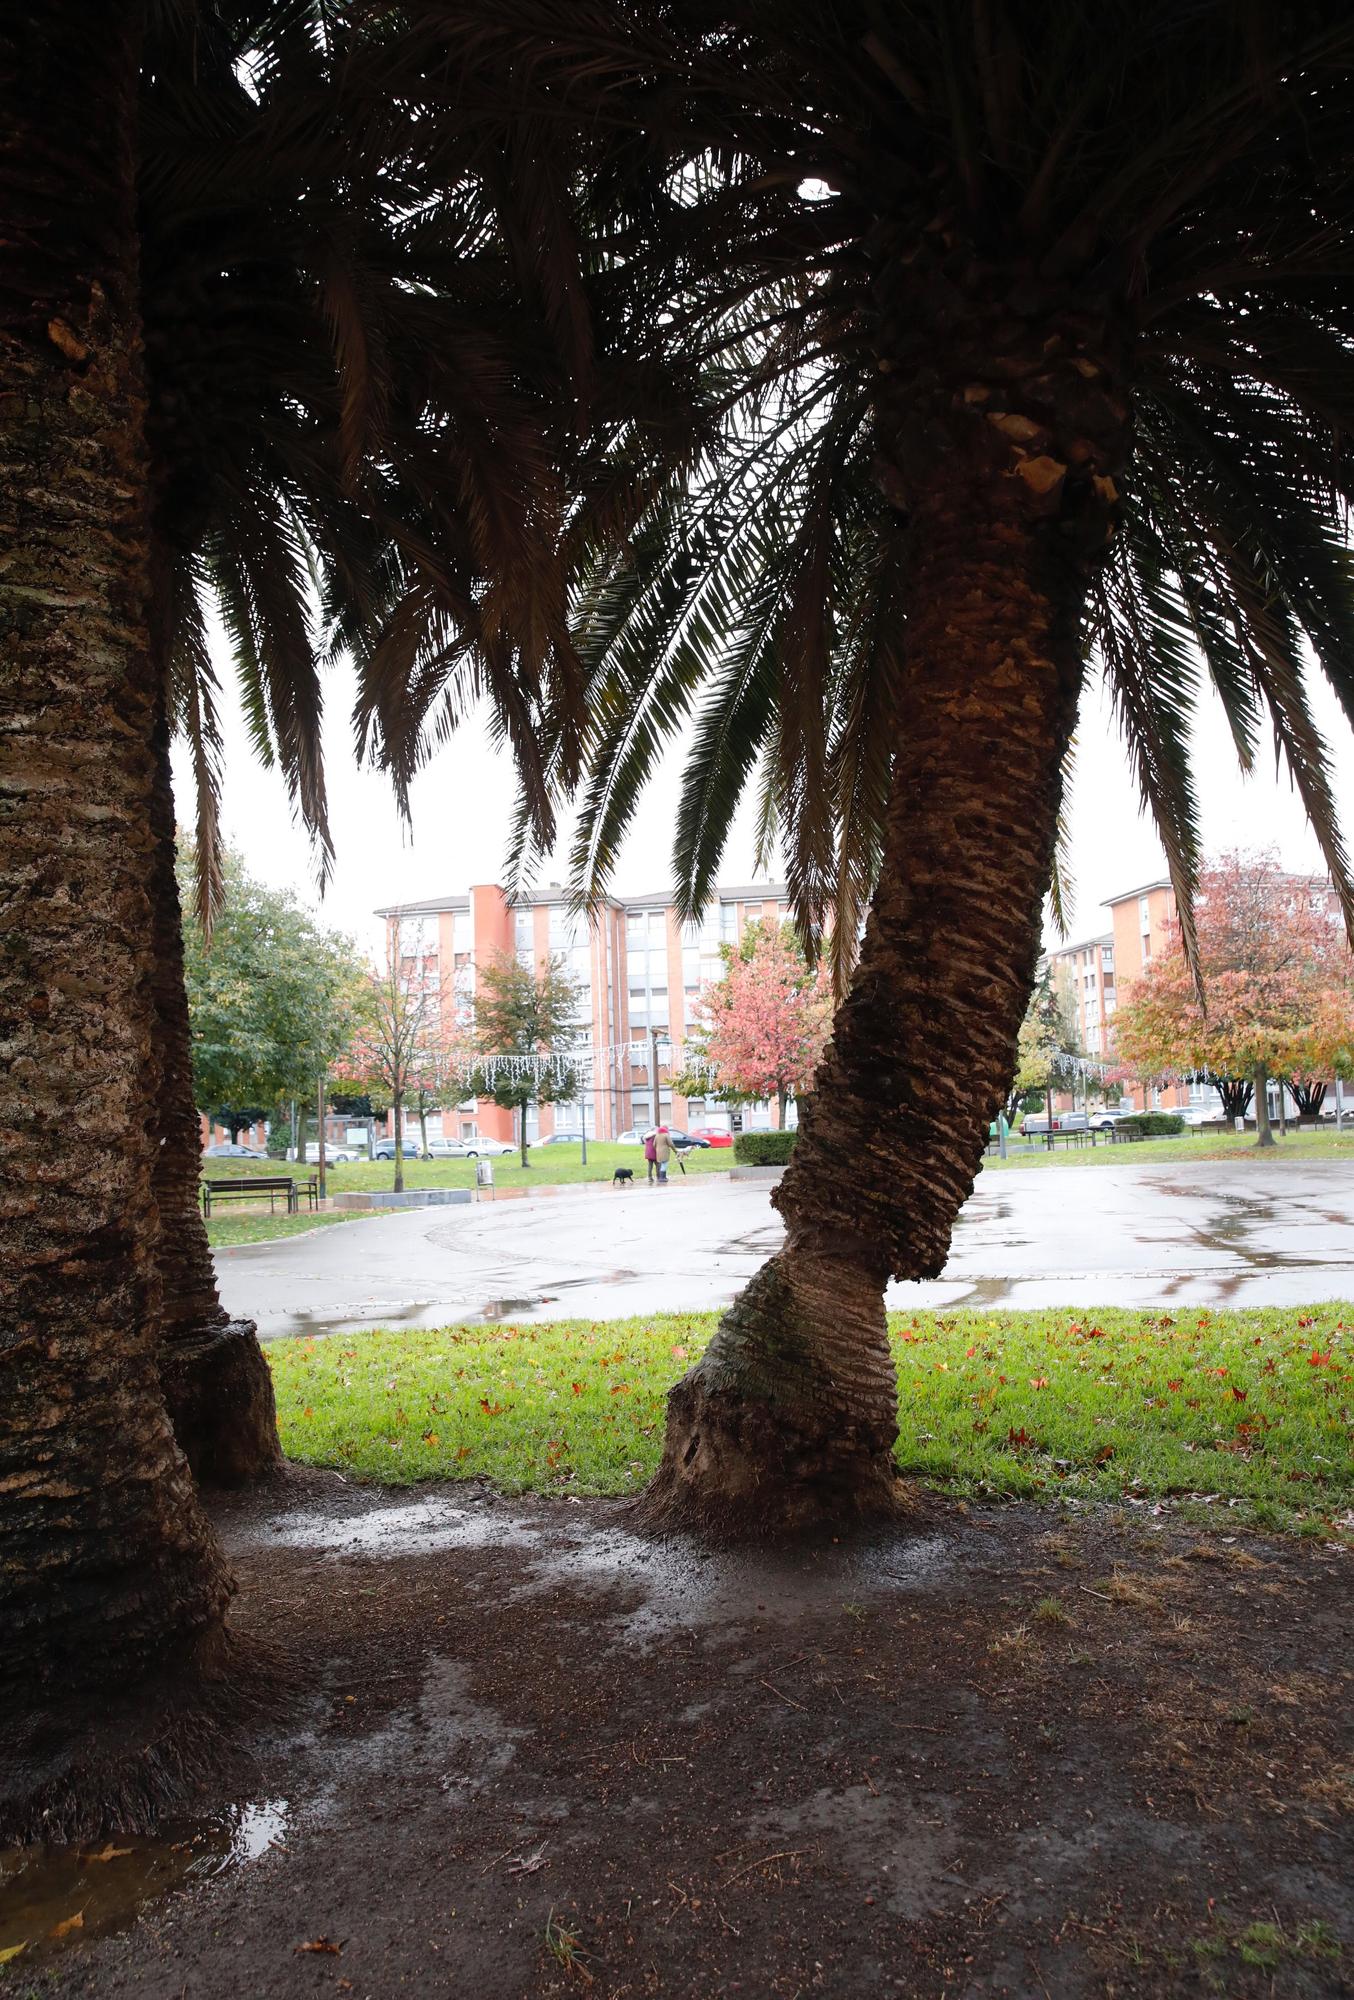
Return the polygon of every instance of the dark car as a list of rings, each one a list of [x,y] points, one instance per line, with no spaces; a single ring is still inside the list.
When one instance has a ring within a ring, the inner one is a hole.
[[[372,1158],[379,1161],[393,1161],[396,1154],[396,1141],[392,1138],[377,1140],[372,1150]],[[401,1157],[406,1160],[414,1160],[420,1157],[417,1141],[411,1144],[407,1138],[401,1142]]]
[[[675,1149],[682,1152],[700,1149],[710,1149],[711,1143],[709,1138],[675,1129],[670,1131],[669,1137]]]

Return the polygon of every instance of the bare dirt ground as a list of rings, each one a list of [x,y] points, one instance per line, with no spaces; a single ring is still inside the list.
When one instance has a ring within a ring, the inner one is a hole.
[[[920,1527],[858,1547],[830,1545],[786,1556],[705,1555],[632,1537],[616,1504],[509,1503],[463,1488],[384,1496],[311,1473],[219,1514],[240,1576],[236,1628],[285,1645],[294,1660],[299,1706],[257,1750],[254,1857],[151,1902],[133,1927],[60,1952],[38,1945],[0,1972],[0,1993],[196,2000],[323,1995],[591,1996],[592,2000],[919,1996],[1329,1995],[1354,1992],[1354,1555],[1342,1548],[1191,1529],[1168,1515],[933,1506]]]

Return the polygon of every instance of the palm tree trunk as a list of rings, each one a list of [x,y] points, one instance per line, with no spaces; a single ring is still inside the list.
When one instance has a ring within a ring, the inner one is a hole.
[[[190,1024],[185,986],[180,902],[175,867],[175,824],[168,720],[162,675],[154,732],[155,782],[152,821],[154,852],[151,881],[153,973],[152,990],[161,1071],[152,1187],[161,1225],[157,1258],[162,1294],[161,1380],[176,1438],[199,1484],[239,1487],[275,1474],[281,1464],[272,1380],[252,1321],[232,1321],[220,1304],[211,1250],[199,1205],[200,1128],[193,1090]]]
[[[8,413],[0,481],[0,622],[7,652],[0,694],[0,894],[6,948],[0,954],[0,1125],[5,1133],[5,1189],[0,1205],[0,1839],[43,1822],[52,1834],[117,1812],[144,1817],[173,1786],[155,1701],[128,1737],[108,1717],[108,1703],[220,1656],[230,1580],[170,1428],[156,1368],[161,1317],[151,1148],[157,1076],[149,952],[154,688],[147,627],[147,487],[135,272],[133,138],[139,41],[137,8],[91,10],[79,0],[45,0],[0,16],[0,80],[5,108],[0,177],[9,266],[0,294],[0,397]],[[119,1765],[117,1743],[137,1745]]]
[[[649,1520],[712,1532],[774,1530],[896,1511],[896,1383],[881,1295],[889,1277],[936,1277],[944,1267],[955,1217],[972,1188],[987,1130],[1014,1073],[1017,1035],[1034,979],[1061,792],[1061,773],[1083,675],[1080,630],[1088,573],[1113,531],[1114,484],[1102,468],[1124,448],[1122,405],[1103,447],[1092,443],[1078,480],[1048,451],[1028,478],[996,425],[978,435],[950,413],[969,393],[956,388],[935,417],[951,426],[952,450],[937,451],[936,430],[899,421],[884,490],[908,511],[909,582],[901,724],[880,876],[853,982],[801,1115],[793,1159],[773,1198],[786,1220],[786,1243],[727,1312],[705,1357],[671,1392],[664,1459],[642,1505]],[[1031,371],[1050,367],[1043,338],[1031,342]]]

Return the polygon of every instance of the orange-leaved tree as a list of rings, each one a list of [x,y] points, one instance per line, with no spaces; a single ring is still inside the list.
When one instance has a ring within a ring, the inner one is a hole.
[[[1272,1145],[1265,1089],[1271,1074],[1304,1089],[1311,1110],[1319,1109],[1326,1077],[1348,1064],[1354,1033],[1354,967],[1330,887],[1317,880],[1285,874],[1274,855],[1230,853],[1202,872],[1196,906],[1200,983],[1187,963],[1177,923],[1168,950],[1142,976],[1115,1015],[1116,1052],[1125,1069],[1144,1080],[1191,1075],[1218,1087],[1228,1116],[1242,1115],[1254,1093],[1260,1145]]]

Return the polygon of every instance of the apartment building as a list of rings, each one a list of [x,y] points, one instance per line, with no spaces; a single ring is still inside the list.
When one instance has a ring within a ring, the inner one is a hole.
[[[722,975],[721,944],[738,944],[752,923],[778,924],[789,915],[783,882],[717,888],[697,923],[682,925],[666,892],[606,900],[591,916],[574,914],[565,888],[557,883],[513,896],[496,884],[379,910],[403,975],[438,995],[444,1017],[471,1007],[478,970],[498,957],[515,954],[523,964],[539,967],[550,956],[561,956],[579,987],[575,1056],[585,1084],[577,1102],[528,1109],[527,1137],[536,1140],[567,1129],[605,1140],[659,1119],[683,1126],[728,1123],[723,1108],[672,1092],[672,1077],[681,1073],[683,1047],[701,988]],[[436,1136],[514,1138],[513,1113],[485,1100],[467,1100],[429,1124]],[[772,1107],[753,1107],[746,1119],[753,1126],[772,1123]],[[658,1041],[656,1092],[653,1042]]]
[[[1169,946],[1177,909],[1170,881],[1164,878],[1142,884],[1106,901],[1112,928],[1095,939],[1064,947],[1049,956],[1055,980],[1074,1005],[1081,1046],[1092,1061],[1114,1062],[1113,1019],[1116,1005],[1128,997],[1136,981]],[[1148,1089],[1142,1109],[1202,1109],[1211,1115],[1222,1116],[1221,1096],[1209,1085],[1183,1083]],[[1319,877],[1292,877],[1292,882],[1310,890],[1325,886]],[[1288,1116],[1297,1115],[1291,1096],[1284,1097]],[[1070,1095],[1058,1098],[1059,1106],[1071,1105]],[[1126,1088],[1124,1095],[1136,1102],[1137,1093]]]

